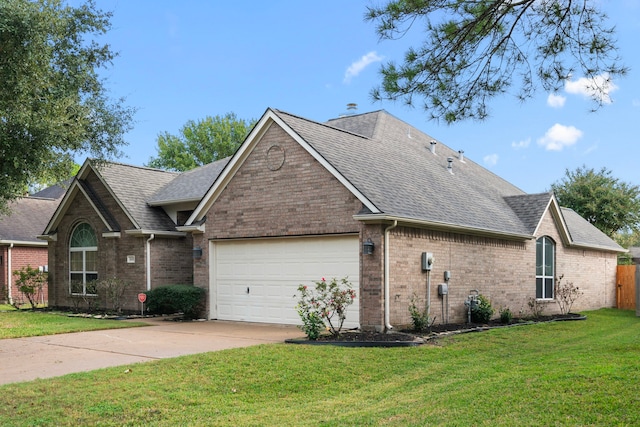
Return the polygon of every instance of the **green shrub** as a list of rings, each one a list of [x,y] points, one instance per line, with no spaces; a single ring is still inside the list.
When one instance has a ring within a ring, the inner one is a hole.
[[[505,307],[506,308],[501,308],[499,312],[500,316],[500,320],[502,324],[509,324],[512,322],[513,318],[513,314],[510,309]]]
[[[412,321],[412,327],[413,331],[418,332],[430,332],[432,326],[435,321],[435,316],[431,319],[430,319],[428,307],[426,307],[422,310],[418,308],[418,304],[420,304],[420,300],[416,294],[413,294],[410,300],[409,311]]]
[[[477,305],[471,308],[471,321],[474,323],[488,323],[495,311],[492,307],[490,302],[487,298],[482,295],[478,295],[477,300],[478,300]]]
[[[146,304],[148,312],[154,314],[172,314],[182,312],[185,318],[193,319],[199,317],[204,309],[204,300],[205,292],[203,289],[190,285],[167,285],[145,292],[147,296]]]

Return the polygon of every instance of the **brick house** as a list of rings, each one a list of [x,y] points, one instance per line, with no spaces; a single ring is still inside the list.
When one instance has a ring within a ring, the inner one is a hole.
[[[185,246],[172,257],[189,260],[193,283],[207,290],[207,317],[212,319],[299,324],[294,297],[298,284],[309,284],[323,277],[348,277],[357,291],[356,303],[348,315],[348,326],[382,330],[410,323],[408,308],[412,295],[430,303],[430,311],[438,323],[463,321],[466,317],[464,302],[475,291],[489,298],[494,307],[507,307],[517,314],[532,297],[546,306],[549,313],[557,311],[553,294],[556,277],[562,275],[585,293],[575,304],[573,311],[615,306],[616,255],[625,250],[572,211],[559,206],[552,193],[529,195],[431,137],[383,111],[354,115],[319,123],[269,108],[233,157],[217,163],[208,183],[199,169],[167,179],[166,185],[148,189],[149,195],[138,197],[139,208],[165,214],[173,224],[166,224],[165,233],[183,233],[175,242]],[[102,209],[88,206],[82,211],[75,207],[53,217],[46,232],[55,243],[49,250],[68,258],[70,237],[80,213],[87,222]],[[56,257],[56,292],[69,293],[69,266]],[[169,266],[153,261],[161,258],[152,254],[153,274],[162,278]],[[128,237],[146,241],[148,233],[123,231]],[[109,274],[122,274],[124,252]],[[126,193],[113,191],[100,199],[123,198]],[[125,236],[102,236],[121,245]],[[182,194],[193,185],[194,191],[188,201]],[[134,226],[120,219],[121,229]],[[104,227],[105,221],[96,221],[93,228]],[[115,248],[105,246],[110,257]],[[118,211],[115,200],[111,212]],[[164,176],[167,172],[148,172]]]
[[[47,243],[37,238],[58,205],[65,191],[63,186],[53,186],[32,195],[14,201],[9,204],[7,213],[0,215],[0,300],[11,304],[15,303],[26,302],[16,285],[17,278],[12,272],[28,266],[45,271],[48,269],[48,256]],[[36,299],[41,303],[46,303],[48,299],[48,289],[46,285]]]
[[[56,307],[83,307],[87,304],[107,308],[106,296],[98,294],[94,286],[95,280],[116,277],[131,284],[125,293],[123,310],[138,310],[137,293],[163,285],[193,283],[192,252],[192,237],[187,233],[175,229],[182,224],[199,201],[226,162],[214,163],[183,174],[115,163],[97,163],[87,159],[81,168],[39,238],[48,241],[49,257],[49,304]],[[163,195],[166,190],[178,194],[177,198],[168,201]],[[162,201],[163,207],[154,206],[154,200]]]

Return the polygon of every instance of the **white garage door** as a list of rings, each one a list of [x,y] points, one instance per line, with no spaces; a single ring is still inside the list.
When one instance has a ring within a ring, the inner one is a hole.
[[[212,283],[211,296],[212,318],[227,320],[287,324],[301,324],[300,319],[295,307],[298,299],[294,297],[300,284],[311,286],[323,277],[327,279],[348,277],[358,295],[359,285],[359,241],[357,236],[338,236],[330,237],[286,238],[211,242],[211,270]],[[357,296],[354,302],[348,309],[345,327],[359,327],[359,300]]]

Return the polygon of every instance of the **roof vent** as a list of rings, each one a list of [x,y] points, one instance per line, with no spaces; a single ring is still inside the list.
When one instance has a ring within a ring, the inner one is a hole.
[[[355,115],[357,112],[357,104],[355,103],[348,103],[347,106],[347,111],[341,114],[339,117],[345,117]]]
[[[447,158],[448,164],[447,169],[452,175],[453,173],[453,157],[449,157]]]
[[[458,152],[459,154],[458,158],[460,162],[465,163],[464,158],[464,152],[463,150],[459,150]]]
[[[430,143],[430,149],[431,153],[435,155],[436,153],[436,146],[437,142],[434,140],[433,139]]]

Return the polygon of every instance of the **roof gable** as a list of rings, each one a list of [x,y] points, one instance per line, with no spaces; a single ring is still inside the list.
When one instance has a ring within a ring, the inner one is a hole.
[[[86,181],[90,174],[95,174],[105,188],[137,230],[175,231],[175,225],[162,209],[148,206],[146,201],[152,194],[178,175],[175,173],[158,170],[109,162],[101,162],[95,166],[89,158],[83,165],[62,200],[45,229],[44,234],[50,234],[54,232],[59,222],[67,211],[72,207],[74,198],[80,193],[88,200],[109,231],[119,231],[119,226],[111,213],[105,207],[98,196]]]
[[[254,127],[241,146],[231,158],[229,162],[208,191],[204,196],[185,225],[187,226],[195,224],[201,221],[227,184],[242,165],[269,127],[273,125],[279,126],[330,172],[340,182],[346,187],[369,209],[373,212],[378,212],[377,208],[347,179],[329,162],[292,128],[281,118],[281,113],[268,108],[265,113]],[[350,134],[354,139],[363,137]]]
[[[268,109],[240,148],[229,161],[188,220],[187,225],[200,224],[207,212],[269,127],[278,125],[341,182],[364,206],[363,212],[354,218],[365,221],[401,220],[405,223],[521,239],[534,238],[546,211],[551,212],[561,235],[568,245],[583,245],[614,250],[619,247],[609,238],[604,239],[570,214],[571,220],[567,222],[552,192],[530,195],[426,134],[391,115],[383,110],[333,119],[323,124],[277,110]],[[436,143],[435,150],[431,150],[432,142]]]
[[[321,124],[278,111],[279,116],[358,190],[378,208],[380,214],[409,220],[426,221],[446,227],[451,226],[521,236],[529,234],[522,222],[505,201],[504,196],[525,194],[521,190],[470,160],[462,160],[458,153],[443,144],[438,144],[435,155],[429,149],[434,138],[383,111],[337,119]],[[373,136],[366,137],[347,132],[343,128]],[[358,123],[347,126],[352,120]],[[448,169],[450,157],[452,170]]]

